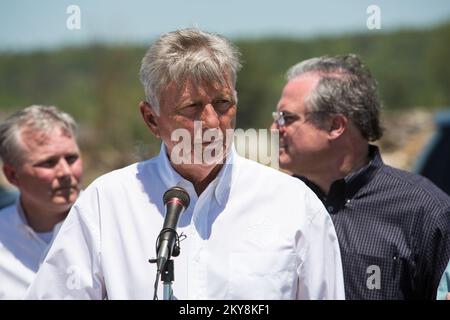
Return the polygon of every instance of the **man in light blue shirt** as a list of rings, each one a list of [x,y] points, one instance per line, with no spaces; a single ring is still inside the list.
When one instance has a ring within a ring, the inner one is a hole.
[[[439,284],[437,295],[437,299],[440,300],[450,300],[450,260],[446,268]]]
[[[56,231],[80,192],[83,167],[75,134],[76,124],[72,117],[54,107],[33,105],[15,113],[0,125],[0,153],[3,163],[3,171],[8,181],[18,189],[20,194],[15,204],[3,208],[0,212],[0,299],[22,299],[34,277]]]

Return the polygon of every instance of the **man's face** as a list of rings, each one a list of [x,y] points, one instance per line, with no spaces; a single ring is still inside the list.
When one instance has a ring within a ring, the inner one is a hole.
[[[172,152],[177,144],[184,142],[183,140],[173,141],[172,136],[176,129],[181,129],[189,133],[191,142],[191,159],[194,159],[195,144],[197,144],[197,150],[205,156],[205,149],[219,136],[216,146],[220,144],[222,151],[226,152],[226,145],[232,141],[226,141],[227,129],[229,133],[235,128],[236,112],[237,108],[233,86],[225,86],[218,84],[212,84],[203,83],[197,86],[192,80],[187,80],[181,89],[174,85],[170,86],[163,91],[160,106],[160,115],[155,117],[156,125],[151,128],[153,132],[157,137],[161,138],[166,147],[172,162],[174,162],[174,157],[178,156],[179,152]],[[207,163],[204,158],[201,163],[195,163],[195,167],[214,167],[216,164]],[[214,138],[207,138],[199,141],[194,136],[204,138],[208,136],[204,133],[209,130]],[[194,133],[194,126],[202,130]]]
[[[8,178],[20,191],[22,204],[26,207],[46,210],[50,213],[61,213],[68,210],[78,197],[81,186],[81,179],[83,168],[81,159],[79,149],[74,137],[67,135],[64,131],[59,128],[55,128],[49,133],[38,132],[30,129],[23,129],[20,134],[21,138],[22,160],[21,164],[13,167],[9,166],[10,173],[8,174]]]
[[[289,81],[283,89],[282,95],[278,103],[277,110],[285,114],[285,124],[281,126],[274,122],[271,127],[274,129],[279,129],[280,145],[279,155],[280,167],[295,174],[307,176],[309,173],[319,169],[321,161],[328,144],[327,133],[325,130],[319,128],[310,121],[307,120],[307,108],[305,105],[305,100],[316,86],[320,78],[316,75],[312,74],[306,74]]]

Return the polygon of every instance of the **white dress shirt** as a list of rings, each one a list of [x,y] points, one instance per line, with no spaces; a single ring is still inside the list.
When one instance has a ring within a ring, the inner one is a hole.
[[[172,168],[163,145],[159,156],[109,173],[99,178],[88,187],[73,206],[27,294],[29,299],[153,299],[156,266],[147,261],[156,256],[155,243],[164,221],[163,193],[174,185],[182,185],[190,195],[190,205],[180,218],[177,232],[187,235],[180,245],[182,254],[174,258],[175,280],[172,286],[175,299],[345,299],[340,253],[337,239],[331,219],[319,199],[299,180],[239,156],[233,150],[218,175],[198,197],[192,185]],[[158,296],[162,299],[162,283],[159,283]]]
[[[5,208],[0,211],[0,299],[23,299],[27,289],[31,283],[47,250],[52,237],[53,231],[48,233],[42,234],[37,233],[28,225],[22,209],[19,198],[15,204]]]

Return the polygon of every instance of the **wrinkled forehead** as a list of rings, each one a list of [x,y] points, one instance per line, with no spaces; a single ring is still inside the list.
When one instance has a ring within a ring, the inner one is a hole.
[[[17,152],[20,152],[17,156],[18,165],[22,165],[23,163],[36,161],[40,159],[44,159],[55,154],[70,152],[73,153],[79,153],[79,148],[75,136],[63,127],[55,126],[55,127],[47,130],[37,129],[29,127],[25,127],[18,131]]]
[[[56,125],[45,129],[38,129],[31,127],[23,127],[18,133],[20,137],[20,142],[27,142],[31,141],[40,146],[45,145],[54,137],[58,136],[62,136],[66,137],[70,139],[74,139],[74,137],[70,131],[65,128],[61,126]]]
[[[211,81],[203,79],[196,79],[189,77],[180,82],[172,81],[169,85],[165,87],[161,93],[160,97],[161,106],[169,103],[174,104],[183,100],[190,99],[195,99],[207,96],[213,97],[221,95],[227,96],[229,95],[234,96],[235,88],[230,78],[224,78],[226,81]]]

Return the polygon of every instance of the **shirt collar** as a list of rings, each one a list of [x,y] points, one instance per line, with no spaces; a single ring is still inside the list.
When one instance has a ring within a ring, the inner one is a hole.
[[[187,191],[191,198],[197,199],[198,197],[192,182],[182,177],[172,166],[169,159],[165,145],[161,142],[161,147],[157,162],[158,164],[159,174],[167,190],[168,189],[175,186],[183,187]],[[219,205],[223,205],[227,199],[231,186],[233,166],[236,156],[234,146],[232,146],[225,159],[225,163],[215,178],[211,183],[214,189],[214,196]]]
[[[383,166],[383,162],[378,147],[374,145],[369,145],[369,152],[368,156],[370,160],[368,164],[358,170],[347,175],[344,179],[346,184],[354,187],[359,186],[358,189],[364,185],[371,180],[377,170]]]
[[[236,153],[233,145],[230,150],[225,159],[225,163],[218,174],[216,178],[217,183],[214,194],[217,201],[221,207],[227,200],[230,190],[231,186],[233,169],[235,161]]]

